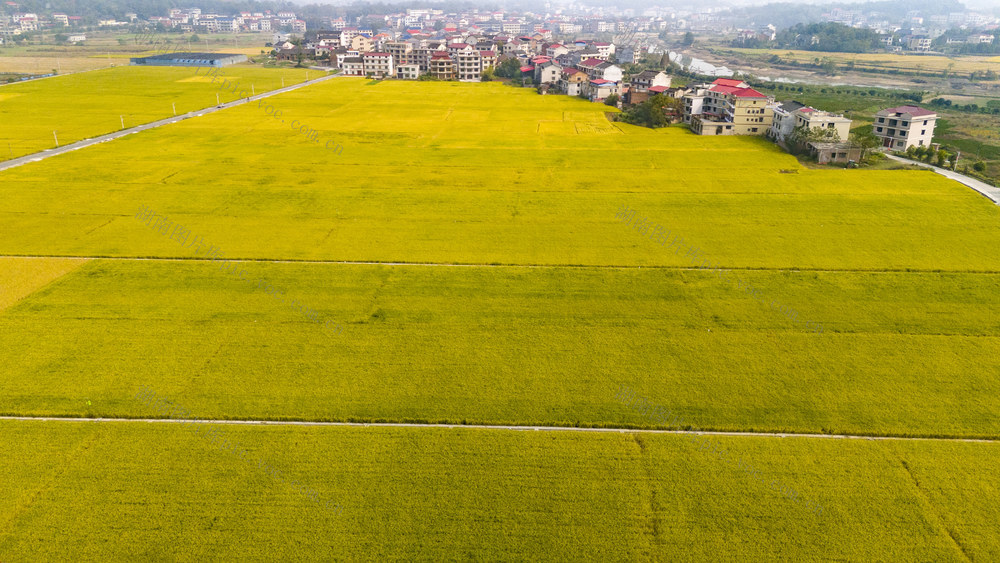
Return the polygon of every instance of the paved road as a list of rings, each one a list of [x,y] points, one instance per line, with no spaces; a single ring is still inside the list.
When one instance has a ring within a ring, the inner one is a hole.
[[[225,109],[294,90],[309,85],[331,79],[337,75],[322,77],[238,100],[215,107],[211,107],[125,129],[101,136],[75,142],[61,147],[27,155],[10,160],[0,162],[0,171],[47,159],[57,155],[113,140],[123,136],[197,117]]]
[[[185,423],[239,425],[312,426],[339,427],[366,427],[476,429],[516,431],[585,432],[610,433],[636,433],[688,435],[793,438],[916,441],[939,441],[956,442],[999,443],[998,439],[879,436],[785,433],[665,430],[614,428],[594,428],[539,426],[487,425],[433,424],[403,423],[364,423],[293,421],[243,420],[139,418],[85,418],[0,416],[0,420],[59,422],[89,422],[108,423],[112,422],[127,423]]]
[[[995,187],[978,180],[953,171],[946,170],[924,163],[919,162],[892,155],[885,155],[891,159],[902,163],[915,165],[933,169],[935,172],[948,178],[959,182],[973,189],[988,198],[996,204],[1000,205],[1000,188]]]

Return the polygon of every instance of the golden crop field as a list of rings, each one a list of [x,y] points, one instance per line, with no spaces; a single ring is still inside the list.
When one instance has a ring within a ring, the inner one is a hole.
[[[850,53],[811,51],[780,49],[759,49],[727,48],[733,52],[760,57],[768,57],[776,55],[785,60],[793,60],[800,63],[811,63],[817,58],[821,59],[828,58],[840,66],[853,61],[856,67],[877,69],[928,72],[942,72],[946,70],[965,73],[991,70],[1000,73],[1000,56],[954,55],[956,56],[877,53]]]
[[[218,37],[202,34],[196,44],[189,41],[192,35],[158,34],[137,35],[124,33],[88,32],[84,45],[56,45],[50,44],[23,46],[0,46],[0,73],[44,74],[51,72],[66,73],[86,71],[128,65],[128,57],[150,55],[175,50],[205,52],[218,52],[241,53],[250,56],[260,55],[262,50],[269,51],[263,44],[270,39],[258,34],[227,35]]]
[[[220,88],[221,80],[213,84],[205,69],[200,69],[200,76],[191,68],[126,66],[84,73],[80,73],[0,86],[0,161],[55,147],[56,139],[62,145],[120,130],[123,120],[126,128],[217,105],[216,93],[222,103],[235,100],[238,95]],[[226,76],[254,86],[256,94],[305,81],[308,71],[301,69],[265,69],[249,65],[239,65],[225,69]],[[312,70],[311,78],[317,78],[321,73]]]
[[[995,527],[1000,496],[990,472],[1000,459],[1000,294],[1000,207],[956,182],[925,171],[810,170],[762,139],[696,136],[679,127],[650,130],[607,120],[607,106],[495,84],[336,79],[0,172],[0,260],[2,301],[0,415],[99,418],[100,422],[0,420],[0,432],[15,436],[0,469],[12,477],[0,484],[0,558],[44,560],[166,558],[194,561],[230,556],[249,559],[888,560],[992,560],[1000,553]],[[135,421],[187,417],[215,421],[328,422],[358,426],[232,425]],[[344,506],[336,517],[315,508],[301,486]],[[435,423],[570,427],[574,430],[433,427]],[[136,82],[132,96],[164,96],[165,81]],[[731,436],[637,432],[643,429],[737,431]],[[53,100],[111,86],[101,83],[48,94]],[[137,399],[145,388],[164,398],[159,404]],[[225,448],[202,432],[210,426],[225,437]],[[622,401],[623,386],[635,391],[642,404]],[[72,269],[59,259],[89,259]],[[639,213],[623,223],[624,206]]]

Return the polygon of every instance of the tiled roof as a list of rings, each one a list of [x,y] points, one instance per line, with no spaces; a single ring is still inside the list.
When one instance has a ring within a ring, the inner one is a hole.
[[[718,78],[712,83],[716,85],[734,87],[738,87],[744,83],[740,80],[722,78]]]
[[[932,115],[936,115],[936,112],[928,110],[915,106],[910,106],[906,105],[893,108],[889,108],[886,110],[882,110],[891,113],[889,114],[895,113],[902,114],[904,113],[909,114],[915,117]]]
[[[732,95],[741,98],[766,98],[768,97],[752,88],[742,88],[724,85],[714,84],[709,90],[715,92],[719,92]]]

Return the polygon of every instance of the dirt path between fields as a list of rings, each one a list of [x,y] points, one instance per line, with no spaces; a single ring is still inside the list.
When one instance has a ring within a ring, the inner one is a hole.
[[[560,264],[532,264],[458,263],[378,261],[271,259],[236,258],[218,259],[174,257],[121,257],[94,255],[85,256],[71,255],[0,255],[0,259],[9,258],[39,259],[70,258],[116,261],[194,262],[220,263],[225,262],[250,263],[320,265],[356,265],[479,268],[527,268],[548,269],[565,268],[592,269],[653,269],[714,272],[713,268],[701,268],[686,266],[652,265]],[[720,269],[735,272],[799,272],[822,273],[953,273],[995,275],[1000,273],[994,270],[953,270],[906,268],[887,269],[784,267],[724,267]]]
[[[328,422],[310,421],[227,420],[203,419],[133,418],[90,418],[0,416],[1,420],[53,422],[138,423],[156,423],[175,424],[194,423],[198,424],[296,426],[350,427],[427,428],[469,429],[521,431],[574,432],[665,434],[744,437],[799,438],[828,439],[850,439],[880,441],[890,440],[897,441],[929,441],[991,443],[1000,443],[1000,439],[929,437],[871,436],[860,435],[756,432],[669,430],[618,428],[593,428],[579,427],[451,424]]]

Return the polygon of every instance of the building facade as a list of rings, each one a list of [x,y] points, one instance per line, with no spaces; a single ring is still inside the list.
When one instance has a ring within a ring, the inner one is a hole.
[[[905,150],[911,146],[929,146],[932,140],[937,116],[935,112],[915,106],[901,106],[882,110],[876,114],[873,126],[873,133],[882,140],[882,147],[894,150]]]
[[[773,124],[773,99],[759,92],[740,80],[719,78],[706,88],[697,88],[694,93],[685,96],[685,121],[691,123],[691,130],[697,134],[710,135],[765,135]],[[694,108],[700,104],[700,113],[693,113]],[[691,105],[687,103],[687,96],[691,96]],[[692,113],[688,113],[689,106]]]

